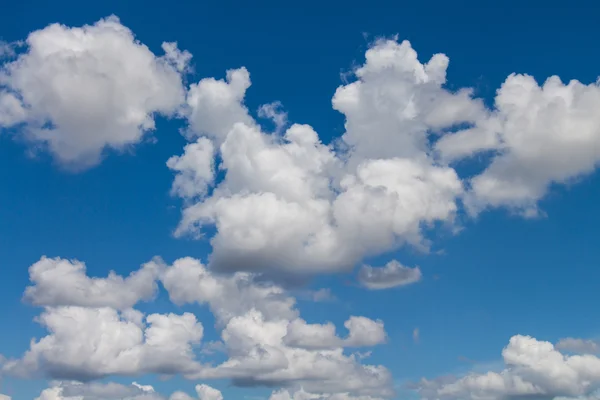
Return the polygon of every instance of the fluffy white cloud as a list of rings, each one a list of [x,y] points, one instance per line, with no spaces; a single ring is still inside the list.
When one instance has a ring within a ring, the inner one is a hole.
[[[299,318],[299,312],[295,308],[295,299],[287,294],[283,288],[272,284],[255,282],[253,274],[239,272],[232,275],[213,274],[197,260],[189,258],[177,260],[170,266],[166,267],[160,278],[172,301],[178,304],[192,303],[207,304],[223,328],[221,335],[224,350],[229,359],[214,367],[206,366],[195,373],[188,374],[188,378],[213,379],[231,378],[239,385],[300,385],[316,392],[391,395],[391,376],[385,367],[359,364],[356,355],[345,355],[344,347],[372,346],[385,342],[386,336],[382,321],[374,321],[364,317],[352,317],[344,324],[350,334],[343,339],[336,336],[333,324],[309,324]],[[319,337],[325,340],[323,344],[315,345]]]
[[[104,149],[122,150],[141,141],[145,133],[154,129],[154,114],[174,115],[185,101],[185,90],[182,84],[181,74],[190,58],[190,53],[179,51],[174,43],[163,43],[164,56],[158,57],[144,45],[135,40],[133,33],[113,16],[91,25],[72,28],[56,24],[31,33],[27,38],[25,50],[13,61],[5,63],[0,70],[0,127],[23,124],[17,128],[25,138],[35,144],[43,144],[62,165],[78,169],[87,168],[99,163]]]
[[[9,396],[2,394],[0,394],[0,400],[10,400],[13,399]]]
[[[60,382],[55,382],[52,386],[44,390],[36,400],[165,400],[165,398],[156,393],[152,387],[147,385],[140,385],[134,382],[130,385],[117,384],[113,382],[107,383],[91,383],[69,382]]]
[[[223,400],[223,395],[219,390],[205,384],[201,384],[194,387],[197,393],[200,400]]]
[[[552,183],[563,183],[595,169],[599,159],[600,121],[594,110],[600,105],[598,84],[584,85],[574,80],[565,86],[554,76],[541,87],[529,76],[510,75],[498,91],[493,109],[488,109],[468,88],[452,91],[445,87],[449,58],[439,53],[422,64],[408,41],[379,40],[366,53],[366,62],[354,71],[356,80],[337,88],[331,105],[345,116],[345,133],[331,146],[323,144],[311,126],[295,124],[279,135],[287,120],[278,102],[261,108],[258,115],[275,120],[277,134],[264,133],[243,104],[245,93],[250,86],[249,72],[244,68],[228,71],[226,80],[204,79],[192,87],[188,96],[189,135],[205,137],[198,147],[210,148],[206,140],[213,140],[215,155],[188,146],[180,158],[203,159],[185,170],[169,165],[176,175],[173,193],[186,199],[177,235],[199,235],[213,227],[211,267],[228,271],[247,270],[292,275],[351,270],[367,256],[391,251],[406,243],[426,250],[429,244],[422,227],[452,223],[461,201],[472,215],[490,207],[505,206],[529,216],[537,214],[537,204]],[[460,178],[447,163],[484,151],[491,151],[491,161],[479,175]],[[383,270],[363,269],[364,276],[374,278],[387,271],[411,275],[406,282],[417,280],[417,271],[387,267]],[[221,182],[212,181],[213,155],[226,175]],[[206,190],[213,183],[214,191]]]
[[[459,379],[450,379],[429,381],[424,379],[418,384],[422,399],[485,399],[494,400],[499,399],[532,397],[553,399],[561,397],[568,398],[582,398],[592,394],[600,386],[600,358],[590,354],[576,355],[567,355],[560,353],[551,343],[526,336],[518,335],[512,337],[502,353],[506,368],[499,372],[489,372],[482,374],[470,374]]]
[[[69,305],[87,307],[109,307],[119,309],[126,309],[132,307],[141,300],[149,300],[155,295],[157,288],[156,280],[159,272],[159,266],[152,262],[145,265],[139,270],[134,272],[128,277],[124,278],[111,271],[107,278],[91,278],[87,276],[85,264],[78,261],[71,261],[58,258],[51,258],[43,257],[29,268],[30,281],[34,284],[26,288],[24,296],[25,300],[39,306],[64,306]]]
[[[82,383],[74,381],[66,382],[57,381],[50,387],[44,390],[36,400],[167,400],[166,397],[156,392],[152,386],[148,385],[141,385],[135,382],[130,385],[117,384],[113,382],[105,383]],[[220,391],[205,384],[200,384],[195,387],[199,400],[224,400]],[[178,391],[169,396],[168,400],[194,400],[196,399],[184,392]]]
[[[2,367],[3,372],[24,376],[35,374],[41,374],[57,379],[89,380],[110,375],[133,375],[141,373],[158,373],[165,374],[184,373],[196,370],[201,367],[194,359],[192,345],[200,342],[204,329],[193,314],[151,314],[145,317],[140,311],[130,310],[119,312],[111,308],[86,308],[74,306],[63,307],[49,307],[37,318],[39,323],[49,331],[48,335],[31,343],[30,348],[21,359],[6,361]]]
[[[361,355],[347,352],[348,348],[376,346],[387,339],[383,322],[357,316],[350,317],[344,325],[349,332],[345,338],[338,337],[332,324],[310,324],[300,318],[295,299],[279,285],[259,280],[255,274],[239,272],[231,275],[216,274],[194,258],[182,258],[169,265],[157,258],[124,278],[113,273],[107,278],[93,278],[86,275],[85,267],[82,263],[43,258],[30,268],[32,286],[27,288],[25,297],[45,309],[36,319],[49,332],[45,337],[32,341],[29,349],[20,359],[4,360],[0,368],[3,373],[20,376],[43,376],[55,379],[87,381],[110,376],[131,376],[149,373],[166,375],[181,374],[190,379],[231,379],[235,385],[267,385],[273,387],[304,387],[314,393],[346,393],[352,396],[390,396],[392,392],[390,372],[382,366],[361,364]],[[195,303],[206,306],[214,313],[221,339],[218,346],[227,359],[218,363],[200,363],[196,355],[204,330],[193,314],[144,314],[130,307],[143,297],[154,294],[157,282],[161,282],[173,302],[180,305]],[[48,389],[43,396],[62,396],[67,398],[80,396],[72,390],[59,385]],[[200,398],[219,400],[219,393],[201,385],[196,388]],[[186,393],[174,393],[170,399],[191,399]],[[91,384],[75,388],[90,390]],[[315,345],[320,336],[324,341]]]
[[[386,335],[382,321],[374,321],[365,317],[351,316],[344,324],[349,333],[347,338],[343,339],[336,335],[336,327],[332,323],[320,324],[309,324],[305,321],[299,318],[290,322],[284,341],[288,346],[310,349],[323,349],[335,347],[354,347],[373,346],[384,343],[386,339]]]
[[[290,393],[290,391],[284,389],[282,390],[274,391],[269,398],[269,400],[318,400],[316,399],[325,400],[377,400],[380,398],[368,396],[353,396],[346,393],[338,393],[334,394],[322,393],[311,393],[307,392],[303,389]]]
[[[428,64],[420,64],[409,42],[381,41],[368,51],[366,64],[356,71],[357,81],[338,88],[333,100],[334,108],[346,115],[346,132],[340,142],[348,151],[338,151],[321,143],[318,135],[310,126],[294,124],[281,135],[266,134],[249,115],[242,99],[251,82],[246,69],[228,71],[227,81],[205,79],[190,91],[189,130],[215,140],[225,178],[217,184],[210,196],[197,198],[194,203],[187,202],[176,235],[200,233],[206,225],[215,225],[217,232],[212,241],[211,266],[221,270],[276,271],[283,274],[310,274],[351,269],[366,255],[392,250],[405,243],[427,248],[421,229],[423,225],[452,221],[457,209],[456,199],[463,193],[463,185],[452,168],[438,165],[429,155],[428,132],[474,120],[485,114],[480,101],[473,100],[467,91],[452,93],[443,88],[448,58],[436,54]],[[197,190],[186,190],[178,195],[188,200],[193,195],[206,193],[206,179],[202,179]],[[176,182],[194,183],[171,165],[176,174]],[[261,116],[281,116],[272,107],[261,109]],[[187,147],[181,158],[194,157],[195,150]],[[205,176],[207,160],[197,175]],[[285,122],[279,117],[279,127]]]
[[[209,185],[213,182],[215,173],[214,166],[214,147],[212,142],[205,138],[199,138],[196,142],[185,146],[183,156],[172,156],[167,162],[167,166],[172,170],[177,172],[171,191],[172,195],[176,195],[186,199],[192,199],[198,196],[205,195]]]
[[[395,287],[408,285],[420,281],[422,277],[422,273],[418,267],[411,268],[404,266],[395,260],[392,260],[383,267],[373,267],[366,265],[362,266],[358,274],[358,280],[361,285],[369,289],[377,290],[382,289],[387,289]]]
[[[507,78],[497,93],[494,111],[467,130],[446,136],[437,143],[437,147],[446,159],[459,159],[486,150],[494,150],[492,161],[483,173],[472,178],[470,182],[471,189],[465,201],[471,212],[476,213],[488,207],[507,206],[528,215],[537,215],[537,203],[547,192],[550,185],[567,183],[580,176],[594,171],[600,161],[600,118],[596,111],[600,106],[600,87],[597,82],[587,85],[575,80],[563,84],[558,76],[549,77],[541,87],[532,76],[513,74]]]
[[[255,121],[249,116],[247,108],[242,103],[246,91],[251,84],[249,72],[244,68],[227,70],[226,80],[217,80],[213,78],[206,78],[197,83],[190,86],[187,96],[187,111],[190,128],[188,133],[190,137],[198,135],[207,135],[216,140],[219,145],[225,138],[235,123],[240,122],[252,125]]]

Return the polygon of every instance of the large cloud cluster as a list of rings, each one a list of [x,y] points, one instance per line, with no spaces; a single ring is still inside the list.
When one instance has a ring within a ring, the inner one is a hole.
[[[25,377],[40,376],[54,379],[86,382],[110,376],[134,376],[147,373],[167,375],[181,374],[190,379],[231,379],[235,384],[298,387],[320,396],[343,393],[354,396],[386,397],[393,393],[390,373],[382,366],[361,364],[358,356],[347,349],[376,346],[388,340],[383,323],[365,317],[351,316],[344,325],[348,333],[345,337],[339,337],[333,324],[311,324],[300,318],[294,299],[282,287],[257,281],[253,274],[240,272],[230,275],[215,275],[196,259],[182,258],[167,266],[160,258],[151,261],[124,278],[112,272],[105,278],[87,277],[85,265],[80,262],[45,257],[30,267],[31,286],[25,289],[24,299],[44,309],[37,319],[49,334],[33,342],[22,358],[5,360],[1,367],[3,373]],[[221,339],[219,346],[228,356],[223,362],[216,364],[199,362],[197,354],[202,345],[204,327],[192,313],[145,314],[133,308],[138,302],[154,298],[159,281],[166,290],[171,300],[180,305],[190,303],[207,306],[215,316]],[[67,390],[59,387],[47,389],[51,393]]]
[[[237,385],[265,385],[277,388],[270,400],[339,399],[372,399],[393,396],[392,379],[385,366],[363,364],[354,349],[382,344],[388,339],[382,322],[352,315],[344,324],[347,334],[341,336],[333,323],[310,323],[303,319],[285,285],[271,283],[360,268],[357,279],[367,289],[387,289],[418,282],[423,272],[393,259],[381,267],[360,264],[369,257],[384,254],[406,245],[428,251],[428,228],[453,225],[458,214],[474,215],[499,206],[529,217],[539,215],[539,202],[554,184],[564,184],[595,170],[600,159],[600,84],[563,83],[555,76],[540,85],[530,76],[513,74],[499,87],[490,109],[470,88],[451,90],[445,85],[449,57],[439,53],[423,64],[408,41],[380,40],[373,43],[351,81],[335,90],[331,106],[345,117],[344,134],[325,144],[312,126],[289,122],[280,102],[270,102],[259,109],[258,116],[272,119],[277,129],[267,133],[244,102],[251,85],[250,73],[243,67],[227,71],[225,79],[204,78],[186,88],[183,82],[192,55],[171,42],[162,43],[164,55],[157,56],[113,16],[88,26],[73,28],[55,24],[31,33],[21,47],[0,42],[0,56],[5,60],[0,69],[0,129],[37,149],[48,151],[63,167],[82,170],[99,164],[107,149],[122,151],[140,143],[154,127],[156,115],[181,117],[188,145],[165,162],[174,175],[171,194],[182,200],[182,216],[174,235],[200,237],[209,231],[212,248],[206,265],[193,258],[182,258],[169,265],[156,258],[126,277],[113,272],[104,278],[88,277],[84,263],[56,258],[42,258],[30,268],[31,286],[26,289],[23,299],[43,309],[37,320],[49,333],[33,342],[21,359],[0,360],[1,373],[23,376],[42,376],[60,380],[39,397],[45,399],[127,398],[140,400],[165,398],[141,386],[97,386],[89,381],[110,376],[133,376],[146,373],[181,374],[193,380],[228,379]],[[559,350],[598,352],[596,342],[568,338],[554,346],[525,336],[514,336],[504,351],[505,371],[420,383],[421,394],[427,399],[494,399],[524,396],[569,397],[593,396],[600,382],[600,361],[593,355],[564,355]],[[204,326],[193,313],[143,313],[134,307],[140,302],[153,300],[163,286],[173,304],[206,306],[214,314],[220,342],[203,344]],[[484,153],[487,164],[476,175],[458,176],[454,163]],[[197,352],[208,347],[225,351],[225,361],[200,363]],[[196,388],[200,399],[221,400],[221,394],[202,384]],[[189,394],[174,393],[170,400],[190,400]]]

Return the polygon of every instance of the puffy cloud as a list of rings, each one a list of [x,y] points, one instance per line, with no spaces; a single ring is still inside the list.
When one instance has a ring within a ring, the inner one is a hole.
[[[176,235],[201,233],[204,227],[214,225],[217,232],[212,241],[211,266],[221,270],[275,271],[282,274],[311,274],[352,269],[364,256],[392,250],[405,243],[423,248],[428,246],[421,229],[423,225],[452,221],[457,209],[456,199],[463,193],[463,186],[454,169],[437,164],[429,155],[428,132],[475,119],[483,112],[481,101],[473,100],[467,91],[452,93],[443,88],[447,58],[436,54],[428,64],[420,64],[409,42],[381,41],[368,51],[366,64],[355,72],[358,80],[338,89],[333,100],[334,108],[346,116],[346,131],[340,142],[347,151],[337,151],[321,142],[318,135],[310,126],[294,124],[281,135],[265,134],[250,116],[242,101],[250,82],[246,69],[229,71],[227,81],[203,80],[189,94],[203,100],[191,102],[190,131],[215,139],[225,178],[217,184],[210,196],[197,198],[194,205],[187,201]],[[260,115],[276,115],[272,107],[261,109]],[[197,193],[206,193],[203,180]],[[181,172],[176,171],[176,181],[183,179]],[[187,148],[182,157],[186,157],[192,150]]]
[[[0,394],[0,400],[10,400],[13,399],[9,396],[2,394]]]
[[[113,382],[105,383],[82,383],[74,381],[70,382],[65,382],[57,381],[50,387],[44,390],[36,400],[167,400],[167,396],[166,397],[156,392],[152,386],[148,385],[141,385],[134,382],[130,385],[117,384]],[[195,387],[199,400],[224,400],[220,391],[205,384],[200,384]],[[193,400],[195,399],[186,393],[179,391],[169,396],[168,400]]]
[[[86,308],[74,306],[48,307],[36,320],[49,331],[48,335],[31,343],[30,348],[21,359],[6,361],[2,367],[4,372],[22,376],[41,374],[56,379],[72,379],[84,381],[111,375],[133,375],[141,373],[154,373],[169,374],[190,372],[201,367],[195,360],[191,345],[201,341],[204,329],[193,314],[151,314],[145,317],[139,311],[131,310],[120,312],[110,308]]]
[[[345,355],[343,347],[335,347],[324,349],[308,349],[290,346],[285,343],[290,322],[282,319],[268,320],[258,311],[252,310],[244,315],[232,318],[222,332],[222,338],[229,356],[228,360],[217,366],[200,370],[196,377],[205,379],[230,378],[239,385],[300,386],[312,392],[323,393],[350,393],[354,395],[368,395],[389,396],[393,394],[391,387],[391,374],[383,366],[361,365],[355,355]]]
[[[518,335],[512,337],[502,353],[506,368],[498,373],[492,371],[482,374],[473,373],[461,378],[430,381],[423,379],[418,386],[422,399],[494,399],[534,397],[545,398],[577,398],[592,395],[600,384],[600,358],[589,354],[569,356],[561,353],[551,343],[526,336]]]
[[[46,306],[64,306],[69,305],[87,307],[110,307],[118,309],[129,309],[141,300],[149,300],[155,295],[157,288],[156,281],[159,272],[160,266],[155,263],[148,263],[139,270],[131,273],[129,277],[124,278],[111,271],[107,278],[91,278],[87,276],[85,264],[78,261],[71,261],[59,258],[51,258],[43,257],[29,268],[30,281],[34,284],[26,288],[24,298],[35,305]]]
[[[276,285],[256,283],[252,274],[246,273],[236,273],[232,275],[218,275],[212,273],[198,260],[189,257],[176,260],[173,264],[164,270],[161,276],[162,283],[168,292],[171,300],[177,304],[195,303],[208,305],[222,325],[226,324],[230,319],[254,309],[260,312],[268,318],[292,319],[298,317],[298,312],[294,309],[295,299],[287,295],[283,288]]]
[[[214,166],[214,147],[212,142],[205,138],[200,138],[194,143],[186,145],[182,156],[173,156],[167,162],[167,166],[172,170],[177,172],[176,176],[171,189],[171,194],[179,196],[185,199],[192,199],[199,196],[205,195],[209,185],[213,182],[215,173]]]
[[[283,288],[271,282],[259,280],[257,275],[243,272],[227,275],[214,273],[196,259],[182,258],[169,265],[156,258],[124,278],[113,273],[107,278],[89,278],[82,263],[43,258],[30,269],[32,284],[26,291],[26,298],[45,308],[36,320],[49,332],[46,336],[31,342],[29,350],[20,358],[3,361],[1,368],[2,373],[20,376],[45,376],[53,379],[89,381],[110,376],[131,376],[149,373],[166,375],[181,374],[190,379],[231,379],[235,385],[266,385],[272,387],[303,387],[316,393],[347,393],[353,396],[390,396],[392,392],[390,372],[382,366],[361,364],[362,355],[347,352],[347,348],[374,346],[384,342],[387,336],[382,322],[356,316],[350,317],[344,325],[349,332],[346,338],[337,337],[333,324],[309,324],[302,320],[295,306],[296,300]],[[180,305],[195,303],[206,306],[214,313],[221,339],[218,346],[226,358],[218,363],[199,363],[196,348],[203,336],[203,327],[193,314],[145,314],[124,306],[131,306],[142,297],[139,293],[154,293],[157,281],[161,282],[173,302]],[[43,394],[48,398],[77,397],[79,393],[57,384]],[[218,393],[201,384],[197,389],[199,398],[219,399]],[[172,400],[190,399],[189,395],[178,392],[171,396]],[[75,388],[90,391],[92,383]],[[320,336],[329,342],[314,345]],[[139,286],[151,289],[138,291]],[[136,283],[140,278],[144,285]]]
[[[241,122],[250,125],[255,123],[249,115],[246,107],[242,103],[246,91],[251,85],[249,72],[244,68],[227,70],[226,80],[217,80],[213,78],[206,78],[197,83],[190,86],[187,96],[187,112],[190,128],[188,134],[191,137],[198,135],[206,135],[214,139],[220,144],[224,139],[235,123]]]
[[[284,389],[273,392],[269,398],[269,400],[314,400],[318,399],[327,400],[378,400],[378,397],[364,396],[352,396],[347,393],[338,393],[334,394],[322,393],[311,393],[307,392],[302,389],[291,393],[287,390]]]
[[[176,236],[214,231],[210,266],[222,271],[251,270],[286,276],[350,270],[368,256],[386,253],[406,244],[427,250],[429,244],[422,227],[453,223],[461,202],[473,216],[485,208],[504,206],[530,216],[538,214],[537,204],[552,183],[563,183],[594,170],[600,157],[597,109],[600,101],[598,84],[584,85],[574,80],[565,86],[554,76],[541,87],[530,76],[510,75],[496,94],[495,107],[490,109],[467,88],[451,92],[445,85],[449,58],[439,53],[423,64],[408,41],[378,40],[367,50],[365,63],[354,71],[355,80],[337,88],[331,105],[345,116],[345,133],[326,146],[310,126],[294,124],[280,135],[285,119],[278,102],[260,108],[258,115],[276,120],[276,135],[263,132],[244,106],[244,96],[250,85],[249,72],[243,68],[228,71],[226,80],[204,79],[192,87],[188,96],[189,133],[214,141],[215,154],[225,178],[218,182],[212,182],[208,159],[198,165],[198,173],[174,169],[176,182],[184,181],[189,189],[173,192],[186,200]],[[481,174],[460,178],[448,163],[485,151],[491,152],[490,162]],[[382,270],[363,269],[364,275],[374,277],[389,270],[410,272],[389,266]],[[186,148],[182,157],[193,157],[194,149]],[[417,278],[417,270],[413,270],[407,282]],[[206,186],[212,184],[214,189],[209,195]],[[190,176],[199,176],[197,184]]]
[[[197,393],[200,400],[223,400],[223,395],[219,390],[209,386],[205,384],[201,384],[194,387]]]
[[[470,182],[471,189],[465,201],[471,212],[476,213],[488,207],[506,206],[528,215],[537,215],[537,202],[545,195],[552,184],[563,184],[595,170],[600,160],[600,118],[595,111],[600,107],[600,87],[598,82],[587,85],[575,80],[563,84],[558,76],[549,77],[541,87],[530,75],[511,74],[497,92],[494,111],[487,117],[476,123],[473,128],[443,138],[437,145],[442,154],[451,159],[461,158],[486,150],[494,150],[492,161],[482,173],[472,178]]]
[[[420,281],[422,277],[422,273],[418,267],[411,268],[404,266],[395,260],[392,260],[383,267],[376,268],[366,265],[362,266],[358,274],[358,280],[361,285],[369,289],[377,290],[382,289],[387,289],[395,287],[408,285]]]
[[[20,52],[16,60],[5,63],[0,71],[0,127],[20,124],[19,130],[25,138],[35,144],[42,144],[49,150],[58,162],[70,168],[81,169],[93,166],[100,162],[104,149],[122,150],[141,141],[146,132],[154,128],[154,114],[174,115],[185,101],[185,90],[182,84],[181,72],[191,57],[189,53],[179,51],[174,43],[163,43],[165,55],[159,58],[144,45],[135,40],[133,33],[119,22],[117,17],[111,16],[92,25],[70,28],[56,23],[28,35],[25,51]]]
[[[382,322],[362,317],[352,317],[344,324],[349,333],[346,339],[337,338],[333,324],[309,324],[299,318],[299,313],[295,308],[295,299],[287,294],[284,289],[271,283],[257,282],[252,274],[239,272],[232,275],[221,275],[212,273],[197,260],[189,258],[177,260],[162,273],[161,279],[172,301],[178,304],[192,303],[207,304],[223,328],[221,335],[223,350],[228,356],[227,360],[213,367],[206,366],[195,373],[187,374],[190,379],[232,379],[237,385],[299,385],[317,392],[347,392],[355,394],[390,394],[391,375],[383,366],[360,365],[355,355],[344,355],[344,347],[374,346],[385,341],[386,335]],[[325,341],[317,345],[319,339]]]
[[[382,321],[374,321],[365,317],[352,316],[343,324],[349,331],[348,337],[344,339],[337,336],[335,327],[332,323],[320,324],[309,324],[305,321],[299,318],[290,322],[284,341],[287,345],[309,349],[323,349],[335,347],[356,347],[373,346],[384,343],[386,339],[386,335]]]
[[[152,386],[145,385],[143,386],[136,383],[129,385],[118,384],[113,382],[105,383],[91,383],[69,382],[60,382],[55,382],[52,386],[44,390],[36,400],[165,400],[165,398],[156,393]]]

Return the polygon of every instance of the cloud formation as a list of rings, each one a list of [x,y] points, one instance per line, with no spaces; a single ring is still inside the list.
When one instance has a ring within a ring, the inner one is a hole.
[[[471,399],[483,400],[537,398],[551,399],[566,398],[589,398],[600,386],[600,358],[592,354],[566,355],[560,352],[552,343],[538,340],[530,336],[516,335],[511,338],[509,344],[501,351],[506,368],[499,372],[492,371],[481,374],[473,373],[458,379],[449,377],[444,379],[430,380],[423,379],[417,387],[422,399],[432,400]]]
[[[360,356],[352,352],[352,348],[371,347],[384,343],[387,338],[383,322],[360,316],[350,316],[344,325],[349,334],[343,338],[337,336],[333,323],[311,324],[301,319],[293,297],[283,288],[271,283],[259,281],[254,274],[239,272],[232,275],[215,274],[199,261],[191,258],[178,259],[171,266],[158,259],[148,262],[125,278],[113,273],[106,278],[89,278],[82,263],[44,257],[30,268],[32,285],[26,289],[24,297],[44,309],[36,320],[49,332],[46,336],[32,341],[29,349],[21,358],[4,360],[0,370],[6,374],[24,377],[38,376],[61,380],[87,382],[110,376],[135,376],[147,373],[166,375],[181,374],[190,379],[228,379],[240,386],[266,385],[273,387],[303,388],[321,396],[345,393],[354,396],[388,397],[393,393],[390,372],[384,366],[360,364]],[[214,314],[220,336],[219,348],[227,355],[225,360],[216,364],[200,362],[197,355],[204,333],[203,324],[191,313],[145,314],[133,308],[139,302],[154,294],[159,281],[173,302],[180,305],[193,303],[205,306]],[[198,386],[199,398],[219,400],[217,393],[204,386]],[[59,386],[48,389],[45,395],[68,396],[73,390]],[[75,387],[88,390],[93,383]]]
[[[105,149],[123,150],[140,142],[146,133],[155,128],[154,115],[172,116],[178,112],[185,98],[181,74],[190,58],[190,53],[179,51],[174,43],[163,43],[164,56],[156,56],[146,46],[135,40],[133,33],[112,15],[91,25],[71,28],[57,23],[29,34],[24,51],[20,52],[15,60],[4,64],[0,70],[0,127],[16,127],[22,137],[34,145],[46,148],[59,163],[71,169],[84,169],[99,164]]]

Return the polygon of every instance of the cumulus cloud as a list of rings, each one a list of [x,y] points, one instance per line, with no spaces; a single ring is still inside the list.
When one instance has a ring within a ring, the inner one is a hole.
[[[86,308],[73,306],[47,308],[37,319],[40,324],[49,331],[48,335],[38,340],[33,340],[28,351],[19,359],[6,361],[2,367],[4,372],[19,376],[43,375],[55,379],[70,379],[86,381],[112,375],[134,375],[142,373],[154,373],[167,374],[184,373],[196,370],[201,366],[194,359],[192,345],[200,342],[204,329],[193,314],[151,314],[146,316],[135,310],[120,312],[110,308]]]
[[[594,394],[600,384],[600,358],[590,354],[574,355],[565,355],[549,342],[541,341],[529,336],[516,335],[511,338],[509,344],[501,351],[506,368],[499,372],[492,371],[481,374],[473,373],[458,379],[449,378],[430,381],[423,379],[417,387],[423,399],[502,399],[534,397],[539,398],[585,398]]]
[[[412,268],[404,266],[395,260],[392,260],[383,267],[376,268],[366,265],[362,266],[358,274],[358,280],[361,285],[369,289],[378,290],[383,289],[387,289],[395,287],[408,285],[420,281],[422,277],[422,273],[418,267]]]
[[[85,264],[78,261],[71,261],[59,258],[51,258],[43,257],[29,268],[30,281],[34,284],[26,288],[24,296],[25,300],[35,305],[42,306],[64,306],[69,305],[87,307],[110,307],[118,309],[127,309],[132,307],[141,300],[150,300],[155,294],[158,287],[156,283],[160,266],[152,262],[145,265],[139,270],[124,278],[111,271],[106,278],[91,278],[87,276]]]
[[[541,86],[529,75],[511,74],[498,90],[495,100],[495,109],[487,117],[476,122],[473,128],[442,138],[436,146],[446,158],[457,159],[467,157],[482,151],[493,150],[492,161],[483,172],[470,180],[471,190],[465,200],[470,212],[476,213],[488,207],[506,206],[528,215],[537,215],[537,202],[545,196],[551,184],[564,184],[595,170],[600,160],[600,118],[595,111],[600,107],[600,86],[597,82],[586,85],[574,79],[565,85],[557,76],[550,77]]]
[[[223,400],[223,395],[219,390],[209,386],[205,384],[201,384],[194,387],[197,393],[200,400]]]
[[[373,346],[384,342],[387,336],[381,321],[374,321],[364,317],[352,317],[344,324],[350,334],[344,339],[338,337],[332,324],[309,324],[300,318],[294,299],[283,288],[271,283],[257,282],[252,274],[240,272],[230,275],[212,274],[200,261],[186,257],[176,261],[164,270],[161,279],[172,301],[178,304],[195,303],[208,305],[222,327],[221,338],[228,359],[217,366],[207,366],[187,376],[193,379],[232,379],[237,385],[300,386],[318,393],[339,393],[391,395],[391,375],[383,366],[361,365],[357,356],[345,354],[344,347]],[[324,343],[316,345],[320,337]]]
[[[83,263],[43,258],[30,268],[32,286],[27,288],[25,297],[45,308],[36,320],[49,332],[46,336],[32,341],[29,349],[21,358],[5,360],[1,367],[3,373],[19,376],[40,376],[56,379],[88,382],[110,376],[135,376],[146,373],[168,375],[181,374],[190,379],[230,379],[236,386],[266,385],[272,387],[303,387],[314,393],[328,394],[345,393],[354,396],[390,396],[392,392],[390,372],[383,366],[361,364],[361,355],[352,353],[351,348],[376,346],[387,340],[383,322],[352,315],[344,325],[348,332],[345,338],[338,337],[333,324],[311,324],[302,319],[295,306],[296,300],[282,287],[270,282],[258,280],[255,274],[240,272],[229,275],[216,274],[196,259],[182,258],[168,265],[159,259],[154,259],[124,278],[113,273],[107,278],[94,278],[87,276]],[[203,327],[193,314],[145,314],[130,307],[146,295],[153,294],[158,280],[162,283],[172,301],[179,305],[194,303],[208,307],[214,315],[220,335],[220,349],[227,358],[217,363],[200,363],[196,356],[204,331]],[[202,385],[197,388],[199,398],[220,400],[218,393]],[[68,396],[74,392],[59,385],[48,389],[45,395]],[[185,393],[174,393],[172,399],[190,399]],[[76,387],[88,390],[91,384]],[[325,341],[316,345],[320,337]]]
[[[0,400],[11,400],[12,398],[10,396],[2,394],[0,394]]]
[[[195,398],[184,392],[178,391],[167,397],[157,393],[151,385],[141,385],[135,382],[130,385],[125,385],[112,382],[106,383],[84,383],[73,381],[55,381],[52,386],[44,390],[36,400],[224,400],[220,391],[205,384],[196,385],[195,389],[198,396],[199,397]]]
[[[29,34],[24,52],[20,52],[16,60],[5,63],[0,70],[0,127],[16,126],[21,136],[33,144],[45,147],[61,165],[76,169],[88,168],[99,163],[105,149],[123,150],[140,142],[146,133],[155,128],[154,116],[159,114],[169,116],[176,114],[185,100],[185,90],[182,84],[181,72],[191,57],[189,53],[179,51],[174,43],[163,43],[164,56],[156,56],[147,47],[136,40],[132,32],[120,23],[117,17],[111,16],[92,25],[71,28],[63,25],[53,24]]]
[[[151,385],[140,385],[134,382],[130,385],[125,385],[112,382],[106,383],[97,383],[63,382],[59,381],[54,383],[51,387],[44,389],[40,395],[36,400],[165,400],[165,398],[156,393]]]
[[[374,346],[384,343],[386,339],[386,335],[382,321],[374,321],[368,318],[364,317],[351,316],[344,324],[349,333],[347,337],[343,339],[337,336],[336,331],[336,327],[332,323],[320,324],[309,324],[305,321],[299,318],[291,322],[284,340],[286,344],[295,347],[311,349],[319,349],[337,347],[355,347]]]
[[[498,91],[493,108],[487,108],[469,87],[453,91],[446,88],[447,55],[437,54],[423,64],[408,41],[379,40],[367,50],[364,64],[354,71],[355,80],[337,88],[331,106],[345,116],[345,132],[330,145],[324,144],[311,126],[293,124],[283,133],[284,120],[277,102],[260,108],[259,116],[273,118],[282,135],[265,133],[246,108],[243,99],[252,82],[246,68],[228,70],[226,80],[204,79],[192,87],[188,96],[188,129],[191,137],[199,136],[214,142],[215,154],[203,153],[204,161],[198,167],[199,182],[194,185],[194,173],[173,167],[176,182],[186,181],[187,190],[173,192],[186,200],[182,217],[175,234],[200,236],[204,232],[213,232],[210,266],[223,271],[246,270],[298,275],[351,270],[367,256],[388,252],[406,244],[425,250],[430,246],[422,227],[452,224],[463,203],[472,216],[487,208],[505,207],[529,217],[538,214],[537,204],[552,183],[565,183],[595,169],[599,159],[600,121],[595,113],[600,97],[597,83],[586,85],[573,81],[566,85],[554,76],[541,86],[527,75],[510,75]],[[479,175],[459,177],[449,164],[484,151],[490,152],[490,162]],[[224,172],[224,179],[218,182],[211,181],[209,156],[219,160],[218,168]],[[374,277],[394,267],[379,271],[364,269],[365,276]],[[194,157],[194,148],[186,148],[180,158]],[[405,271],[414,281],[418,272],[395,268],[395,272]]]
[[[463,194],[463,186],[454,169],[439,164],[431,157],[428,142],[429,131],[473,121],[485,114],[481,101],[473,100],[468,91],[451,92],[443,88],[448,58],[437,54],[426,64],[421,64],[409,42],[381,41],[368,51],[366,63],[356,71],[357,81],[338,88],[333,99],[333,107],[346,116],[346,131],[338,147],[350,149],[341,152],[321,142],[313,127],[293,123],[282,135],[266,134],[249,114],[244,102],[245,91],[250,87],[249,72],[244,68],[228,71],[226,81],[205,79],[192,88],[188,97],[190,132],[214,140],[225,178],[216,184],[211,194],[186,203],[176,235],[198,234],[208,226],[214,226],[217,232],[212,239],[211,267],[222,270],[276,271],[291,274],[310,274],[352,269],[364,256],[392,250],[406,243],[426,249],[427,243],[422,233],[422,226],[439,222],[451,222],[457,210],[457,199]],[[260,115],[274,118],[278,115],[272,106],[261,108]],[[181,172],[174,168],[176,182],[184,178]],[[196,193],[206,193],[204,179]],[[182,158],[193,150],[185,149]],[[191,196],[179,194],[186,200]]]

